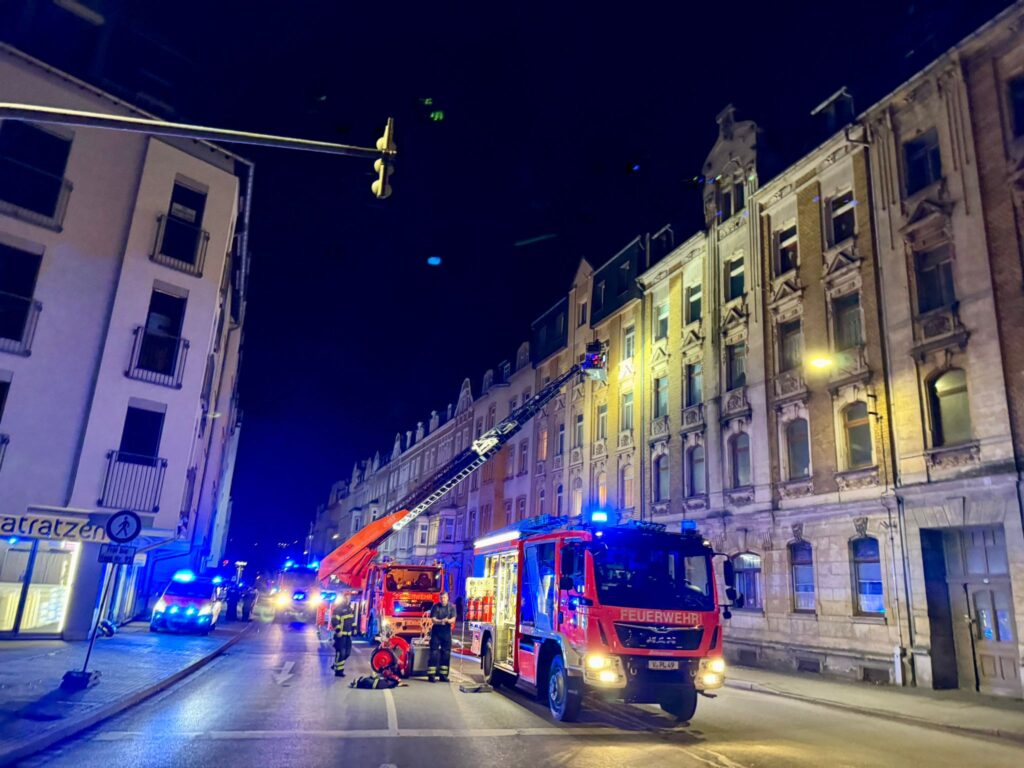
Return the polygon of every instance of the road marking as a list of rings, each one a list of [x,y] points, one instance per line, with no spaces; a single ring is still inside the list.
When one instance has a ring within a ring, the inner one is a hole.
[[[397,709],[391,689],[384,689],[388,726],[388,732],[393,735],[398,735],[398,728]]]
[[[626,738],[634,738],[643,735],[635,731],[627,731],[611,726],[585,726],[569,728],[543,727],[507,728],[488,728],[453,730],[442,728],[416,728],[396,730],[374,729],[330,730],[284,730],[280,731],[260,730],[185,732],[172,734],[176,736],[217,740],[277,740],[310,738],[357,739],[418,738],[446,738],[563,737],[576,738],[616,736]],[[107,731],[98,733],[94,738],[98,741],[127,741],[139,739],[146,740],[156,738],[155,734],[148,731]],[[719,763],[715,764],[720,768],[733,768]],[[161,739],[168,734],[160,734]]]
[[[702,762],[715,768],[747,768],[742,764],[737,762],[721,754],[705,748],[701,748],[690,752],[690,756]],[[712,759],[707,759],[694,752],[701,752],[711,756]]]
[[[280,670],[275,670],[276,674],[274,676],[275,681],[278,685],[282,685],[294,676],[292,670],[295,665],[295,661],[287,661],[289,662],[284,662]]]

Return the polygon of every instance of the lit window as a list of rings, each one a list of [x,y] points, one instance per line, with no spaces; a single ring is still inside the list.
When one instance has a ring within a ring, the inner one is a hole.
[[[603,471],[598,473],[595,484],[596,496],[598,505],[603,508],[607,505],[607,474]]]
[[[848,469],[854,469],[866,467],[873,465],[872,438],[868,412],[866,404],[860,400],[845,408],[844,419],[846,438]]]
[[[620,506],[625,509],[634,507],[634,474],[632,464],[624,466],[620,473]]]
[[[903,149],[906,178],[906,195],[912,195],[942,178],[941,155],[937,130],[933,128],[904,143]]]
[[[791,420],[787,425],[785,430],[788,465],[788,479],[793,480],[809,477],[810,473],[809,438],[807,421],[802,418]]]
[[[850,541],[854,579],[856,590],[856,613],[862,615],[875,615],[884,614],[883,583],[878,540],[871,537],[864,537]]]
[[[777,260],[776,265],[778,275],[782,275],[797,268],[798,260],[798,241],[796,224],[780,231],[776,235]]]
[[[556,488],[556,507],[555,512],[556,516],[560,516],[564,514],[564,487],[560,483]]]
[[[789,545],[789,549],[793,594],[793,604],[795,612],[815,612],[815,595],[812,545],[802,540]]]
[[[732,487],[736,488],[749,486],[751,482],[750,465],[750,444],[748,434],[740,432],[730,439],[730,452],[732,475]]]
[[[583,482],[582,478],[578,477],[573,480],[572,495],[572,507],[571,514],[574,516],[578,516],[582,513],[583,495]]]
[[[543,461],[547,459],[548,445],[549,436],[547,427],[542,427],[539,436],[538,457],[537,455],[538,461]]]
[[[736,577],[736,587],[739,594],[743,595],[744,599],[743,610],[763,611],[763,595],[761,587],[761,579],[762,559],[758,554],[746,552],[732,556]]]
[[[931,408],[933,445],[937,447],[969,442],[972,438],[966,375],[962,369],[951,369],[934,379],[929,388]]]

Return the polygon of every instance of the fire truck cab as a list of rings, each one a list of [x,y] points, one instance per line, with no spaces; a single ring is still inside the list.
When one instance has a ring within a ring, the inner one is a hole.
[[[466,584],[478,620],[470,622],[473,651],[480,656],[484,678],[493,685],[521,685],[534,689],[557,720],[570,721],[578,716],[585,692],[630,703],[658,703],[667,713],[688,721],[695,712],[698,695],[721,687],[726,673],[722,652],[722,632],[711,545],[696,531],[693,521],[684,521],[682,533],[668,532],[663,525],[631,521],[622,525],[615,524],[613,512],[593,511],[585,522],[543,516],[495,532],[475,542],[474,576]],[[731,568],[726,567],[727,593],[735,606],[743,603],[733,588]]]
[[[357,602],[357,619],[359,632],[372,640],[385,628],[392,634],[409,637],[422,635],[423,622],[434,604],[440,601],[444,581],[443,568],[439,565],[418,566],[384,562],[370,565],[362,593]]]

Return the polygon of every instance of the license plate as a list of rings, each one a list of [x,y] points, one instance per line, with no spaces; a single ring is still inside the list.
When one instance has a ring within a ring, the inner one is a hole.
[[[649,669],[654,670],[679,670],[679,661],[649,660],[648,665]]]

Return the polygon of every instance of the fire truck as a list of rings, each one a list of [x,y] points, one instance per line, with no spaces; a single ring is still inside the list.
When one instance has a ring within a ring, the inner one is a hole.
[[[398,573],[396,569],[413,570],[412,565],[374,564],[380,546],[391,536],[400,531],[452,491],[494,456],[549,402],[555,398],[566,383],[577,378],[606,380],[607,361],[604,346],[597,342],[588,345],[581,360],[546,385],[495,426],[474,440],[469,447],[457,455],[398,504],[393,512],[370,522],[322,560],[316,577],[326,586],[335,580],[364,592],[360,604],[365,604],[363,631],[371,638],[379,634],[383,620],[399,622],[398,605],[402,607],[401,615],[405,615],[407,598],[412,609],[416,600],[420,600],[420,618],[429,610],[425,602],[436,602],[441,590],[409,590],[405,596],[402,589],[389,589],[387,579],[388,573]],[[439,566],[427,566],[427,571],[436,573],[436,584],[443,583]],[[400,626],[410,626],[408,633],[412,634],[411,626],[403,619]]]
[[[408,637],[420,636],[423,632],[424,621],[435,603],[439,602],[444,582],[443,568],[439,565],[415,566],[387,562],[373,564],[369,568],[362,593],[355,602],[358,631],[369,639],[376,638],[383,628],[391,634]]]
[[[474,576],[467,580],[473,652],[479,656],[485,680],[491,684],[532,688],[558,721],[571,721],[579,716],[585,692],[630,703],[659,703],[663,710],[683,721],[693,718],[699,693],[706,695],[723,685],[725,673],[720,615],[729,616],[728,608],[744,604],[734,587],[735,575],[728,559],[723,566],[728,604],[719,604],[711,545],[697,532],[694,521],[683,521],[680,533],[667,531],[664,525],[634,521],[619,524],[613,512],[596,509],[583,518],[537,517],[492,533],[475,542]]]

